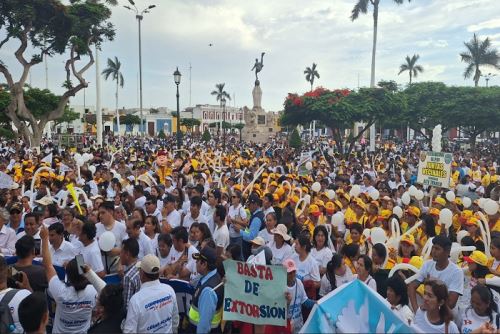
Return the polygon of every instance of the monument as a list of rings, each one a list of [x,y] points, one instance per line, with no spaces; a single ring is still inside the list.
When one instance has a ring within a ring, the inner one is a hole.
[[[273,137],[280,131],[280,127],[278,125],[278,115],[271,112],[266,112],[262,107],[262,91],[258,75],[264,67],[263,60],[265,53],[262,51],[260,61],[256,57],[255,63],[251,71],[255,71],[255,83],[252,91],[253,103],[252,110],[245,106],[244,109],[245,126],[242,131],[242,136],[245,141],[255,142],[260,143],[269,141],[269,139]]]

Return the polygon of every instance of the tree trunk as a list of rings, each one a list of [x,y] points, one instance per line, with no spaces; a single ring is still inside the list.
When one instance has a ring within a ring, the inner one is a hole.
[[[43,135],[43,131],[46,124],[46,122],[42,121],[38,122],[40,123],[30,123],[32,131],[31,132],[27,129],[30,142],[30,147],[38,153],[40,153],[40,148],[41,142]]]
[[[409,82],[410,87],[412,83],[412,72],[410,69],[409,74],[410,79]]]
[[[373,17],[373,39],[372,50],[371,71],[371,75],[370,86],[371,88],[375,87],[375,81],[376,49],[377,42],[378,24],[378,18],[379,4],[380,0],[375,0],[373,4],[374,8]]]
[[[118,108],[118,98],[119,82],[117,78],[116,90],[115,99],[116,121],[117,125],[117,135],[120,136],[120,120]]]

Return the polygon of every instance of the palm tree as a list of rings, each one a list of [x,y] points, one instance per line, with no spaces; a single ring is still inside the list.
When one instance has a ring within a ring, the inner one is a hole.
[[[223,99],[231,100],[231,98],[229,94],[224,90],[225,84],[226,83],[220,83],[215,85],[216,87],[216,89],[211,92],[211,95],[216,96],[216,101],[219,101],[221,109],[222,109],[222,103]],[[223,120],[221,118],[219,129],[220,131],[222,128],[222,124]]]
[[[407,71],[409,72],[409,79],[410,77],[409,84],[411,85],[413,77],[417,78],[418,74],[419,73],[423,73],[424,71],[423,67],[420,65],[415,65],[418,60],[420,56],[418,54],[414,54],[411,58],[408,54],[405,59],[406,61],[407,62],[400,65],[400,70],[398,74],[399,75],[404,72]]]
[[[470,78],[473,73],[474,73],[473,79],[475,83],[475,87],[477,87],[481,76],[480,66],[488,66],[500,69],[499,63],[500,61],[500,55],[497,50],[492,48],[489,38],[487,38],[482,42],[475,33],[473,37],[469,42],[463,42],[468,51],[460,53],[461,59],[464,62],[468,64],[464,72],[464,78]]]
[[[115,55],[114,61],[108,57],[107,63],[107,67],[101,72],[106,81],[111,75],[111,79],[116,82],[115,103],[116,119],[118,136],[120,132],[120,119],[118,109],[118,93],[119,87],[124,87],[124,80],[121,70],[120,72],[121,67],[121,63]]]
[[[305,79],[310,83],[311,87],[311,91],[313,90],[313,86],[315,78],[315,77],[319,79],[320,77],[320,76],[317,70],[316,71],[317,64],[313,63],[312,66],[313,67],[306,67],[305,71],[304,69],[304,74],[306,75]]]
[[[357,0],[356,4],[352,10],[351,17],[352,21],[356,20],[359,16],[360,13],[366,14],[368,10],[368,5],[371,3],[373,6],[373,34],[372,53],[371,72],[371,76],[370,87],[375,87],[375,60],[377,39],[378,25],[378,21],[379,5],[381,0]],[[403,4],[405,0],[392,0],[397,4]],[[411,0],[407,1],[411,3]]]

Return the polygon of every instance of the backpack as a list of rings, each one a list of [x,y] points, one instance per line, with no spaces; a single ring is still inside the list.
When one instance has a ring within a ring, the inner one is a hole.
[[[13,298],[19,290],[17,289],[12,289],[6,293],[3,297],[0,302],[0,333],[12,333],[16,328],[12,316],[12,314],[10,310],[9,303]]]

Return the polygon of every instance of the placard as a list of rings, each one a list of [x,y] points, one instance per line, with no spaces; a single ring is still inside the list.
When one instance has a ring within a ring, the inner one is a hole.
[[[417,182],[425,186],[431,186],[445,188],[449,188],[451,173],[451,165],[453,158],[452,153],[424,151],[420,153]]]
[[[224,294],[223,313],[223,320],[227,321],[233,320],[262,325],[269,325],[286,326],[287,307],[285,295],[287,280],[287,275],[283,266],[279,266],[253,265],[248,263],[230,260],[225,260],[224,264],[226,279]]]

